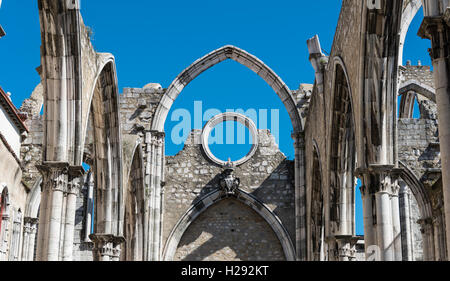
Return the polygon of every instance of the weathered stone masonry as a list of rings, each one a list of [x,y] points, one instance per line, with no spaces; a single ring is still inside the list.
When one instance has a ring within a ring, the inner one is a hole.
[[[280,77],[259,59],[244,50],[228,45],[207,54],[182,71],[165,90],[155,82],[140,88],[126,88],[119,94],[114,58],[111,54],[96,52],[90,41],[90,34],[81,17],[79,1],[61,1],[39,0],[42,39],[41,66],[37,68],[42,80],[20,110],[29,117],[26,123],[30,131],[21,148],[22,181],[28,193],[24,213],[17,211],[8,226],[15,239],[2,236],[0,253],[12,252],[11,259],[34,260],[97,260],[106,261],[129,260],[361,260],[448,260],[450,248],[449,154],[450,110],[448,79],[449,2],[443,0],[343,1],[332,49],[329,56],[323,55],[317,35],[306,42],[316,79],[314,85],[302,84],[298,90],[290,90]],[[289,160],[281,153],[269,131],[258,130],[259,142],[255,153],[242,165],[213,163],[199,141],[202,131],[194,129],[179,154],[165,157],[166,133],[163,128],[170,109],[185,87],[203,72],[228,59],[232,59],[257,73],[281,99],[290,117],[294,131],[288,137],[294,138],[295,160]],[[430,40],[434,73],[426,66],[401,65],[405,36],[412,19],[423,3],[425,17],[419,35]],[[356,179],[360,179],[364,213],[364,244],[355,233],[355,199]],[[419,104],[420,118],[413,118],[415,100]],[[360,254],[364,247],[365,257]]]

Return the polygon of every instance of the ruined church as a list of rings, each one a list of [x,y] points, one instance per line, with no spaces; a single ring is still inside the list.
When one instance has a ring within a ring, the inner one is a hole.
[[[306,40],[315,84],[301,84],[298,89],[290,89],[276,73],[259,58],[236,46],[227,45],[202,56],[180,73],[167,88],[153,82],[141,88],[118,88],[114,54],[97,52],[91,42],[89,29],[83,23],[79,0],[38,0],[41,36],[41,64],[37,69],[42,81],[19,109],[14,106],[6,90],[0,89],[0,261],[391,261],[441,261],[450,259],[450,0],[343,0],[331,52],[323,54],[318,35]],[[193,130],[176,156],[165,156],[166,133],[164,129],[167,116],[174,102],[186,86],[204,72],[226,60],[232,60],[250,69],[268,84],[283,103],[292,123],[293,134],[279,136],[294,139],[295,160],[289,160],[280,150],[271,131],[257,128],[251,119],[243,114],[225,113],[212,117],[202,130]],[[211,152],[207,138],[214,127],[226,121],[239,122],[249,130],[253,143],[249,152],[237,161],[222,161]],[[404,43],[409,26],[422,6],[424,15],[418,36],[429,40],[432,66],[410,63],[402,65]],[[356,236],[355,207],[356,188],[360,188],[363,204],[364,236]],[[419,106],[421,118],[413,118],[414,104]],[[9,32],[0,27],[0,38]]]

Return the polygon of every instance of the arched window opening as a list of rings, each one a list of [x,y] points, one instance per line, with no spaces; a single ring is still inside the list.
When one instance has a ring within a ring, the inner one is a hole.
[[[19,249],[21,241],[21,235],[20,237],[21,232],[23,216],[21,209],[17,210],[19,211],[14,211],[13,223],[11,240],[9,252],[9,261],[19,261]]]
[[[0,208],[1,214],[0,220],[1,218],[0,225],[0,261],[4,261],[7,260],[7,255],[9,240],[9,224],[10,220],[9,211],[9,195],[8,190],[6,186],[0,186],[1,194],[0,192],[1,197],[0,200],[1,204]]]
[[[232,60],[226,60],[216,65],[211,69],[198,76],[184,88],[183,92],[178,96],[169,112],[165,125],[166,139],[166,156],[176,155],[183,147],[185,142],[194,129],[201,130],[211,117],[226,112],[234,112],[243,114],[250,118],[260,130],[269,130],[282,152],[290,159],[294,159],[293,139],[289,137],[285,138],[279,136],[290,136],[293,130],[292,123],[284,104],[263,79],[249,69]],[[236,148],[226,145],[227,139],[234,136],[226,131],[219,137],[223,138],[220,143],[225,143],[216,146],[216,152],[224,158],[240,158],[229,152],[237,150],[237,154],[245,150],[244,146],[249,144],[249,139],[245,138],[245,143]]]
[[[413,114],[413,118],[416,119],[420,119],[421,117],[420,109],[419,108],[419,104],[417,98],[414,101]]]
[[[219,160],[226,161],[229,159],[232,161],[236,161],[245,157],[250,150],[251,150],[253,141],[249,129],[242,124],[238,122],[232,121],[227,121],[217,125],[213,130],[210,135],[208,140],[210,149],[213,155],[215,155]]]
[[[356,163],[355,133],[350,91],[344,71],[340,64],[336,64],[333,116],[331,138],[330,181],[330,209],[331,232],[335,235],[355,235],[355,212],[354,208],[355,200],[355,185],[354,174]]]
[[[142,149],[139,144],[134,154],[130,169],[126,192],[126,199],[124,225],[124,232],[125,242],[123,252],[122,259],[129,261],[141,261],[145,260],[145,245],[146,241],[144,235],[144,231],[146,223],[144,211],[145,210],[144,187],[144,171],[142,153]]]
[[[426,65],[431,67],[431,59],[427,51],[430,47],[430,42],[421,38],[417,35],[423,19],[424,18],[423,7],[420,7],[421,1],[413,0],[415,1],[410,1],[412,6],[417,6],[407,10],[402,19],[402,23],[401,36],[404,37],[404,44],[400,44],[400,53],[402,54],[401,58],[400,65],[407,66],[411,66],[411,64],[417,62],[417,66]]]
[[[314,256],[311,258],[315,261],[324,261],[328,259],[326,246],[324,242],[325,240],[325,218],[324,201],[322,181],[322,174],[319,157],[316,151],[314,151],[313,168],[312,190],[311,207],[311,236],[312,252]]]

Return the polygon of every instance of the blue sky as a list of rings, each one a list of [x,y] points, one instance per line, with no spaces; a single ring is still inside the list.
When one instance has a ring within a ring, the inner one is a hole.
[[[254,1],[182,1],[100,0],[90,1],[82,0],[82,14],[86,25],[93,29],[93,43],[97,51],[114,53],[116,59],[120,93],[123,87],[141,87],[154,81],[166,88],[179,73],[197,59],[217,48],[229,44],[235,45],[257,56],[276,72],[291,89],[297,89],[300,83],[314,83],[314,72],[309,62],[306,40],[318,33],[323,48],[326,52],[330,51],[339,14],[341,2],[325,0],[305,1],[280,0],[276,2],[264,0]],[[279,146],[289,159],[293,159],[293,143],[290,137],[292,126],[284,106],[268,85],[254,73],[233,61],[227,61],[207,71],[190,84],[175,102],[166,123],[166,133],[178,123],[170,120],[174,110],[182,108],[193,110],[195,101],[201,101],[204,109],[216,108],[222,112],[228,109],[256,109],[279,110]],[[40,65],[40,39],[39,20],[36,0],[30,1],[4,0],[0,12],[0,23],[8,34],[0,40],[0,86],[11,93],[14,104],[19,107],[24,99],[28,97],[40,80],[35,68]],[[419,59],[424,64],[431,64],[427,51],[430,43],[416,36],[420,20],[417,16],[407,36],[404,59],[410,59],[414,65]],[[168,142],[167,155],[174,155],[182,146]],[[231,156],[244,152],[248,145],[235,146]],[[229,154],[224,148],[216,147],[215,151],[223,157]]]

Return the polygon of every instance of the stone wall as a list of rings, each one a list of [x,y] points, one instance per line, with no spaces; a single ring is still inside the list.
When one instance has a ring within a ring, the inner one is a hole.
[[[127,175],[133,158],[134,150],[138,141],[143,141],[144,137],[144,131],[150,130],[154,114],[165,90],[158,84],[150,84],[142,88],[123,88],[123,94],[119,95],[120,118],[122,133],[122,142],[124,170],[124,176]],[[125,176],[124,180],[126,184],[129,180]]]
[[[295,241],[294,171],[293,162],[286,159],[284,154],[280,152],[273,136],[266,130],[259,130],[259,146],[254,156],[247,162],[236,168],[234,173],[241,181],[240,188],[246,192],[251,194],[265,204],[277,215],[288,232],[292,241]],[[176,224],[189,208],[207,194],[219,188],[218,178],[223,169],[206,159],[201,146],[198,141],[201,135],[201,130],[193,130],[186,142],[184,149],[175,156],[166,157],[166,180],[163,207],[163,245]],[[222,225],[217,222],[212,222],[203,230],[207,233],[220,233]],[[201,248],[201,253],[207,252],[211,249],[199,242],[195,242],[195,246],[188,251],[189,252],[195,251],[195,248]],[[270,240],[262,237],[270,237],[266,230],[260,233],[254,232],[253,235],[257,235],[254,241]],[[262,252],[258,254],[254,253],[246,253],[247,257],[276,257]],[[192,226],[200,235],[204,222],[200,221]],[[186,249],[180,249],[178,259],[188,254]],[[236,228],[237,233],[247,233],[248,228]],[[212,216],[216,216],[218,220],[221,215],[213,212],[208,212]],[[229,222],[233,214],[229,212],[228,217]],[[201,237],[193,241],[201,241],[205,236]],[[218,208],[224,210],[224,217],[226,212],[223,206]],[[260,251],[266,251],[271,248],[264,248]],[[231,256],[236,252],[229,252]],[[267,230],[271,228],[260,228]]]
[[[438,129],[438,125],[437,120],[425,119],[398,119],[398,159],[408,167],[423,184],[428,180],[428,172],[441,168]],[[420,213],[418,204],[416,199],[408,187],[405,194],[400,194],[400,209],[402,233],[402,242],[404,259],[408,255],[410,259],[417,260],[423,260],[423,239],[421,231],[421,227],[418,223],[422,216]],[[410,249],[408,254],[405,250],[408,243]]]
[[[17,243],[20,243],[20,239],[27,194],[27,189],[21,184],[22,172],[21,166],[14,155],[11,152],[8,144],[2,135],[0,138],[0,184],[1,184],[0,188],[3,192],[3,187],[7,189],[9,209],[7,215],[5,212],[1,222],[2,223],[3,231],[2,241],[0,241],[0,261],[5,260],[18,260],[20,257],[20,246],[17,252]],[[9,214],[9,221],[2,220]],[[16,234],[18,230],[20,234]],[[16,249],[14,252],[13,248]]]
[[[36,166],[42,162],[42,147],[44,132],[44,125],[42,120],[43,116],[37,115],[29,116],[29,119],[25,121],[25,123],[29,129],[28,137],[22,142],[21,151],[21,156],[22,162],[24,169],[23,179],[22,180],[29,189],[33,188],[34,184],[41,178],[41,173],[37,170]]]
[[[425,66],[419,65],[415,66],[411,65],[406,65],[408,66],[399,66],[399,76],[400,84],[407,81],[412,80],[414,80],[431,87],[434,88],[434,80],[433,73],[430,66]]]
[[[420,226],[418,222],[421,217],[417,201],[409,188],[405,188],[404,192],[400,192],[399,198],[400,210],[401,233],[402,243],[402,255],[404,261],[410,260],[415,261],[423,261],[423,239]]]
[[[181,240],[176,253],[174,260],[195,261],[270,261],[274,260],[277,261],[286,259],[280,242],[268,223],[258,214],[249,207],[239,201],[232,199],[228,199],[220,202],[210,208],[199,216],[186,231]]]
[[[428,169],[434,169],[440,167],[438,125],[437,120],[421,119],[399,119],[398,124],[398,159],[410,168],[420,179]]]

